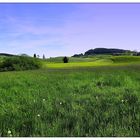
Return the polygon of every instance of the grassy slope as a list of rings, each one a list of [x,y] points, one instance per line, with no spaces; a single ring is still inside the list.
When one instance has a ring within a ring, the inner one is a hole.
[[[82,58],[69,58],[69,63],[63,63],[62,60],[64,58],[60,57],[58,58],[54,58],[48,59],[48,60],[44,62],[44,67],[51,68],[68,68],[83,67],[106,66],[110,66],[123,65],[136,64],[140,64],[140,57],[138,56],[94,56],[96,57]]]
[[[133,65],[129,66],[122,66],[110,67],[106,66],[80,69],[69,69],[65,70],[61,69],[45,69],[32,71],[16,72],[10,72],[0,73],[0,136],[140,136],[139,126],[140,122],[140,97],[139,93],[140,89],[140,73],[139,75],[140,65]],[[11,134],[7,132],[11,130]]]

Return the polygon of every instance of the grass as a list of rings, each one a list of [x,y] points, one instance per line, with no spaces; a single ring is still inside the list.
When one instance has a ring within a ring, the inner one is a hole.
[[[61,57],[48,59],[47,61],[44,61],[44,67],[51,68],[70,68],[85,67],[89,67],[106,66],[114,66],[127,65],[140,64],[140,57],[138,56],[108,56],[110,55],[106,56],[99,56],[101,55],[97,56],[84,58],[83,57],[79,58],[69,58],[69,63],[65,63],[61,62],[63,58]]]
[[[116,57],[111,57],[111,60],[116,63],[125,63],[123,62],[128,63],[135,63],[133,62],[137,63],[135,62],[140,62],[140,57],[138,56],[114,56]]]
[[[93,58],[88,57],[84,58],[85,57],[78,57],[80,58],[76,57],[67,57],[69,58],[69,62],[91,62],[99,58],[95,57],[91,57]],[[47,63],[63,63],[63,57],[54,57],[56,58],[51,58],[47,59]]]
[[[120,136],[140,136],[139,125],[140,127],[140,93],[139,95],[140,87],[139,83],[140,81],[140,65],[133,61],[133,65],[112,65],[108,66],[102,65],[99,67],[87,67],[85,62],[76,62],[70,63],[79,65],[84,63],[84,67],[76,67],[76,70],[72,67],[66,68],[67,67],[55,68],[51,67],[38,70],[14,72],[0,72],[0,136],[21,136],[44,136],[48,137],[53,136]],[[87,62],[91,64],[95,62]]]

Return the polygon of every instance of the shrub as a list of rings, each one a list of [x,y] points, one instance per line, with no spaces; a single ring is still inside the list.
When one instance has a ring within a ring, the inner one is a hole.
[[[64,63],[68,63],[68,58],[66,57],[64,57],[63,60]]]
[[[41,62],[36,58],[27,57],[23,56],[16,56],[14,57],[9,57],[5,58],[1,65],[0,66],[0,71],[15,71],[13,70],[17,71],[24,70],[28,70],[37,69],[41,67]]]

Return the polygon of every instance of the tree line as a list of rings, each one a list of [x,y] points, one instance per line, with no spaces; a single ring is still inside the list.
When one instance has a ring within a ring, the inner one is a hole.
[[[69,61],[68,57],[65,56],[63,59],[64,64],[65,63],[68,63]],[[39,58],[40,56],[36,54],[34,54],[33,57],[35,58]],[[44,53],[42,58],[45,59],[46,59]]]

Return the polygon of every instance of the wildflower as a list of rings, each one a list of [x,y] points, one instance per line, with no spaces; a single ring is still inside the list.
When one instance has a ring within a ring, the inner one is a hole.
[[[11,132],[12,131],[8,130],[8,134],[11,134]]]
[[[124,101],[125,100],[121,100],[123,104]]]
[[[60,102],[60,106],[62,103],[63,102]]]
[[[88,137],[88,134],[86,134],[86,137]]]
[[[11,137],[12,137],[12,134],[8,135]]]
[[[45,101],[45,99],[42,100]]]
[[[98,96],[96,96],[97,101],[98,100]]]
[[[36,115],[39,117],[40,117],[40,114]]]

